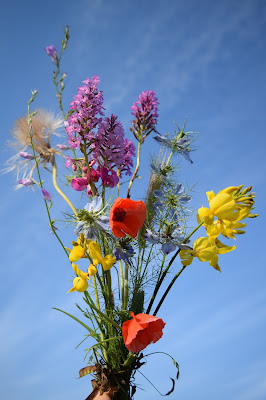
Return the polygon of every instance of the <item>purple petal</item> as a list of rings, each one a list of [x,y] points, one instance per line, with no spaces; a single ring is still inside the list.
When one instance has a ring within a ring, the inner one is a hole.
[[[165,255],[167,255],[171,252],[175,250],[177,246],[173,243],[170,241],[168,241],[162,245],[162,250]]]
[[[69,147],[67,145],[63,144],[57,144],[57,148],[58,148],[63,151],[69,149]]]
[[[191,196],[183,196],[179,198],[180,203],[182,204],[186,204],[191,201],[192,197],[191,199]]]
[[[165,198],[162,191],[160,190],[154,190],[153,192],[154,196],[161,200],[165,200],[163,199]]]
[[[17,181],[17,183],[21,185],[28,186],[30,186],[34,184],[34,181],[30,180],[32,179],[27,178],[23,178]]]
[[[95,222],[95,224],[99,229],[104,230],[108,230],[110,228],[109,217],[105,216],[100,216]]]
[[[189,155],[189,151],[185,150],[181,152],[181,153],[187,161],[189,161],[192,165],[193,162],[190,157]]]
[[[183,193],[184,191],[184,186],[180,183],[178,183],[176,187],[176,195],[179,195]]]
[[[35,157],[31,154],[27,152],[20,152],[19,155],[25,159],[29,160],[33,160],[34,158]]]
[[[41,188],[42,194],[43,194],[43,198],[47,201],[51,201],[51,194],[43,188]]]

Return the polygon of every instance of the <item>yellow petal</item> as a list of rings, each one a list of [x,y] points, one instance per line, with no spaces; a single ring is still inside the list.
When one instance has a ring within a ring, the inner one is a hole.
[[[96,267],[92,264],[91,263],[88,269],[88,274],[91,276],[96,274],[97,272],[97,271]]]
[[[215,254],[209,262],[210,266],[212,266],[212,267],[220,272],[221,272],[221,270],[218,264],[218,256]]]
[[[102,263],[103,268],[105,271],[110,270],[112,266],[113,266],[116,261],[116,258],[110,255],[105,256],[102,260],[101,265]]]
[[[77,275],[83,279],[85,279],[85,281],[88,277],[88,275],[82,271],[77,267],[79,266],[72,263],[72,267],[76,274]]]
[[[201,237],[197,239],[193,242],[193,253],[194,253],[199,250],[210,247],[210,242],[208,237]]]
[[[222,228],[222,224],[218,222],[217,224],[209,225],[208,224],[206,232],[209,238],[211,244],[213,245],[215,241],[216,238],[220,235]]]
[[[208,200],[209,201],[213,198],[215,197],[215,193],[213,191],[210,191],[206,192],[206,193]]]
[[[243,186],[244,185],[241,185],[237,187],[233,186],[228,187],[220,191],[218,194],[220,193],[224,193],[231,194],[237,191],[238,192],[240,191]]]
[[[213,222],[214,216],[210,209],[209,209],[205,207],[202,207],[198,209],[198,215],[201,223],[203,221],[207,224],[212,224]]]
[[[226,219],[227,216],[232,214],[232,213],[236,208],[236,204],[232,197],[229,194],[225,193],[221,193],[217,195],[216,195],[209,203],[211,211],[212,211],[215,216],[219,219]]]
[[[93,241],[91,241],[89,245],[89,252],[93,260],[93,264],[96,265],[102,262],[102,255],[100,246],[97,242]]]
[[[225,245],[217,239],[216,239],[215,243],[217,247],[216,252],[218,254],[224,254],[234,250],[235,248],[236,250],[236,246],[229,246]]]
[[[75,286],[76,290],[80,292],[84,292],[88,287],[88,283],[86,279],[80,278],[79,279],[78,277],[79,281],[78,280]]]
[[[71,252],[70,251],[69,259],[71,262],[75,262],[77,261],[84,256],[85,252],[85,250],[79,245],[75,246],[73,246],[73,248]]]
[[[74,286],[68,291],[69,292],[67,293],[72,292],[76,291],[76,286],[77,282],[81,279],[79,277],[75,277],[77,278],[74,278],[73,283]]]
[[[181,259],[181,263],[185,266],[187,266],[191,264],[193,260],[193,258],[192,251],[188,250],[181,250],[179,254]]]

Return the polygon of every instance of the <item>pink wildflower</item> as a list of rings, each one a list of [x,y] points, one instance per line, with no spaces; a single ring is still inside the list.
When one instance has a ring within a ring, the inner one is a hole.
[[[158,112],[158,100],[153,90],[149,91],[144,91],[139,95],[138,99],[131,108],[133,116],[135,117],[132,122],[133,128],[129,128],[134,133],[136,137],[138,137],[138,133],[142,128],[142,136],[146,137],[151,131],[153,131],[157,122]]]
[[[65,122],[65,127],[68,137],[69,144],[71,148],[79,148],[82,139],[87,139],[89,142],[94,136],[93,130],[101,120],[97,115],[103,115],[103,99],[102,92],[97,87],[100,81],[99,76],[94,76],[91,80],[88,78],[82,82],[85,84],[78,88],[78,94],[74,98],[70,105],[70,109],[75,111],[69,116],[68,121]]]

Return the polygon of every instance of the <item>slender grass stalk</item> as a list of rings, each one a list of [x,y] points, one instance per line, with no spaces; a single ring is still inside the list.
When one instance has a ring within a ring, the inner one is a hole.
[[[43,188],[42,183],[38,162],[36,155],[33,141],[32,126],[31,124],[32,120],[31,118],[33,114],[30,114],[30,106],[31,102],[33,102],[38,92],[34,91],[31,98],[28,102],[28,107],[27,120],[29,132],[29,135],[32,149],[33,155],[35,162],[39,183],[40,188]],[[49,221],[52,231],[56,237],[64,251],[67,257],[69,259],[69,255],[66,249],[58,235],[54,227],[52,219],[50,214],[49,207],[46,200],[44,198],[44,201]]]
[[[96,280],[94,274],[93,276],[93,281],[95,296],[96,304],[98,309],[100,309],[100,306],[98,292]],[[101,327],[102,323],[102,320],[100,316],[99,318],[99,325],[100,329],[101,341],[102,342],[104,341],[104,337],[103,332]],[[105,346],[103,346],[103,353],[106,360],[108,360],[108,357]]]
[[[55,159],[52,164],[52,168],[53,184],[58,193],[60,194],[70,207],[76,216],[77,216],[77,212],[75,208],[68,198],[61,190],[58,186],[57,181],[57,169],[55,161]]]
[[[130,190],[132,186],[133,182],[135,179],[137,175],[139,169],[140,163],[140,153],[142,142],[142,137],[143,127],[140,128],[139,137],[138,147],[137,156],[137,162],[135,170],[133,175],[129,183],[127,194],[127,198],[130,198]]]
[[[120,272],[120,276],[121,292],[121,309],[124,309],[125,307],[125,302],[124,285],[124,281],[123,266],[121,260],[119,260]]]
[[[125,275],[124,284],[124,302],[125,308],[127,307],[128,299],[129,288],[128,275],[128,264],[129,263],[125,262],[125,272],[124,277]]]
[[[99,315],[113,326],[120,331],[122,331],[122,327],[118,325],[115,321],[111,319],[100,310],[98,308],[91,304],[91,306]]]
[[[176,280],[184,270],[186,267],[187,266],[183,266],[180,270],[174,277],[168,286],[162,297],[159,302],[153,314],[154,315],[156,315],[160,308],[162,304],[165,299],[171,288],[175,282]]]
[[[117,189],[117,197],[119,197],[119,193],[120,187],[119,181],[118,180]],[[118,168],[117,173],[118,179],[120,176],[120,174],[121,172]]]
[[[97,192],[92,177],[91,169],[89,164],[87,150],[86,139],[84,139],[84,144],[83,149],[81,145],[80,149],[82,152],[84,156],[89,176],[90,184],[92,192],[92,195],[95,196]]]
[[[147,309],[147,314],[149,313],[156,297],[162,283],[172,264],[176,258],[180,251],[180,249],[178,249],[175,253],[173,257],[171,259],[169,263],[162,274],[161,278],[160,278],[155,287],[150,303]],[[184,241],[185,244],[190,238],[203,224],[203,222],[202,222],[188,235]]]

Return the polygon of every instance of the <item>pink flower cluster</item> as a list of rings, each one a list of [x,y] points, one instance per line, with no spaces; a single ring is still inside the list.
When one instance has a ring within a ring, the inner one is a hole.
[[[103,115],[103,99],[102,92],[97,87],[100,81],[99,76],[94,76],[91,80],[88,78],[83,81],[84,85],[78,88],[78,94],[74,98],[70,105],[70,109],[74,111],[74,113],[70,115],[68,119],[65,123],[65,128],[68,135],[68,141],[71,148],[80,148],[81,140],[84,139],[90,141],[94,135],[93,130],[101,120],[97,115]]]
[[[93,150],[92,155],[92,160],[96,162],[101,166],[110,169],[115,167],[121,171],[126,170],[126,174],[131,174],[130,167],[133,167],[133,162],[132,157],[135,156],[135,147],[132,141],[129,141],[124,138],[124,130],[121,122],[117,121],[117,117],[112,114],[110,118],[105,118],[104,122],[100,122],[97,134],[95,135],[95,139],[92,145]]]
[[[138,99],[131,108],[133,114],[135,118],[132,122],[136,135],[142,126],[143,131],[146,135],[150,133],[154,128],[157,122],[158,112],[158,105],[159,103],[154,91],[153,90],[149,91],[144,91],[139,95]]]
[[[118,184],[119,180],[119,178],[114,170],[99,166],[97,169],[95,169],[91,168],[91,172],[92,180],[96,184],[99,180],[100,177],[104,186],[112,188]],[[72,188],[77,191],[82,191],[86,189],[87,193],[88,196],[92,195],[92,191],[90,183],[90,177],[86,167],[83,168],[84,176],[80,178],[74,178],[72,179],[71,184]]]

